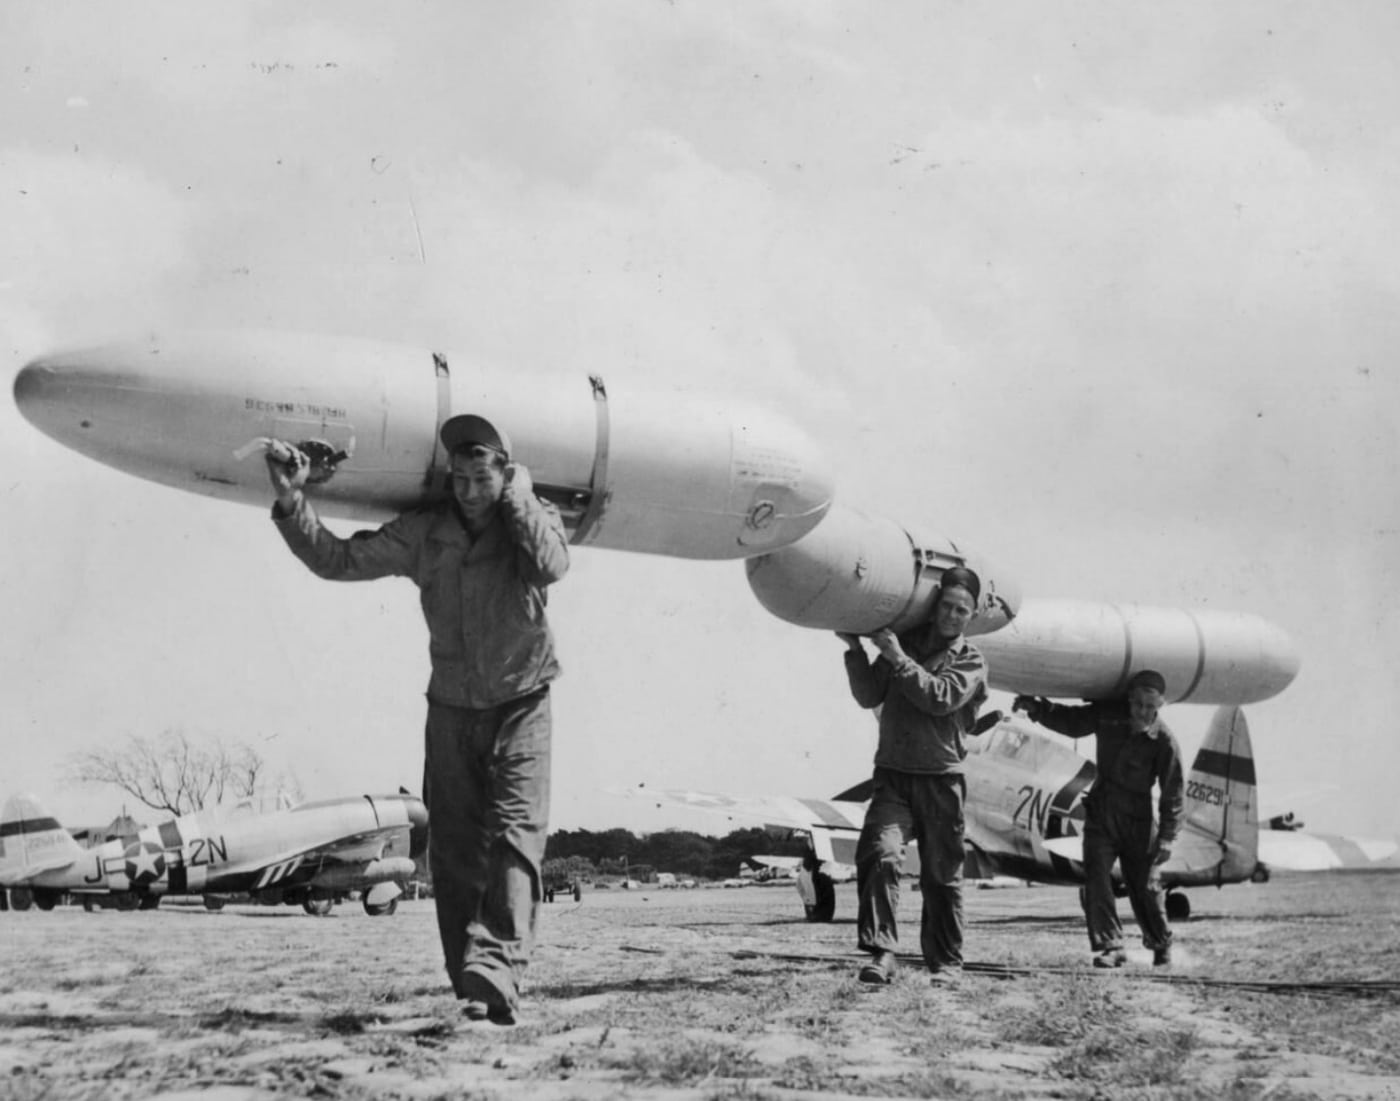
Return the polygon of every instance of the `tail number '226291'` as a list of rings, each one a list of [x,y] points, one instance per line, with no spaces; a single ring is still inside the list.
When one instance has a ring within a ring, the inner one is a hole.
[[[1223,789],[1193,780],[1186,784],[1186,793],[1188,798],[1208,805],[1219,806],[1225,805],[1225,793]]]

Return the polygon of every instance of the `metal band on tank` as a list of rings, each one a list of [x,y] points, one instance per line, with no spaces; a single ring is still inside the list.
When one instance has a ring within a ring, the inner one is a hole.
[[[1206,659],[1206,646],[1204,633],[1198,620],[1194,614],[1187,612],[1188,616],[1196,633],[1198,644],[1198,654],[1196,671],[1191,683],[1178,702],[1188,700],[1196,690],[1199,685],[1204,674]]]
[[[1192,681],[1182,695],[1172,702],[1183,702],[1189,700],[1199,686],[1205,672],[1206,656],[1206,647],[1204,633],[1200,623],[1194,614],[1187,612],[1188,617],[1195,632],[1198,644],[1196,667]],[[1110,606],[1119,617],[1123,627],[1124,643],[1124,659],[1115,694],[1120,696],[1125,693],[1133,662],[1134,651],[1131,627],[1126,616],[1121,607],[1115,604]]]
[[[1115,695],[1125,695],[1127,682],[1132,668],[1133,654],[1133,641],[1131,628],[1126,615],[1121,607],[1115,603],[1109,606],[1118,615],[1123,629],[1124,647],[1124,658],[1116,688]]]
[[[589,502],[579,522],[573,541],[579,544],[586,543],[601,517],[607,498],[607,475],[610,439],[610,421],[606,391],[603,379],[598,375],[589,375],[595,406],[597,428],[594,460],[589,480]]]
[[[441,430],[451,413],[450,369],[444,354],[433,352],[432,356],[436,377],[437,401],[437,419],[432,440],[432,454],[424,480],[424,489],[430,492],[446,485],[448,471],[447,460],[441,445]]]

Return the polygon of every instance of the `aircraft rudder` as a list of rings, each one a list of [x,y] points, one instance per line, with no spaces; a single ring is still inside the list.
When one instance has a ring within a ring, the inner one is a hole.
[[[42,871],[66,866],[81,856],[83,850],[59,821],[46,811],[36,796],[28,793],[11,795],[0,812],[0,885],[18,882]]]
[[[1248,723],[1240,706],[1220,706],[1213,714],[1205,737],[1186,776],[1184,814],[1187,823],[1196,829],[1225,843],[1248,859],[1254,859],[1257,853],[1258,823],[1257,780]]]

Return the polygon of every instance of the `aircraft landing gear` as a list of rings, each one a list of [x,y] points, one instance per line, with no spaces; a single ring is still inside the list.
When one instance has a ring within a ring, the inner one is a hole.
[[[370,903],[367,894],[362,904],[365,911],[370,917],[391,916],[396,911],[398,899],[394,898],[385,903],[379,904]]]
[[[225,900],[216,896],[206,894],[203,897],[203,903],[206,910],[213,912],[221,911],[225,905]]]
[[[1185,894],[1178,892],[1170,892],[1166,895],[1165,908],[1166,915],[1169,921],[1182,922],[1189,920],[1191,911],[1190,900]]]
[[[330,914],[335,903],[329,898],[308,898],[302,902],[303,909],[309,915],[316,917],[323,917]]]
[[[829,923],[834,919],[835,905],[835,895],[834,882],[831,877],[817,870],[812,875],[812,888],[814,895],[814,901],[805,905],[807,921],[813,923]]]

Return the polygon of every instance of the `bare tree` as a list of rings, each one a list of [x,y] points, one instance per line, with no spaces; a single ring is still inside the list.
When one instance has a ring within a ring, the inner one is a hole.
[[[84,782],[116,785],[148,807],[178,815],[186,814],[227,798],[243,798],[256,794],[267,764],[253,747],[243,742],[230,749],[222,741],[196,742],[180,730],[167,730],[153,738],[132,736],[119,747],[93,749],[77,755],[73,762],[76,778]]]

